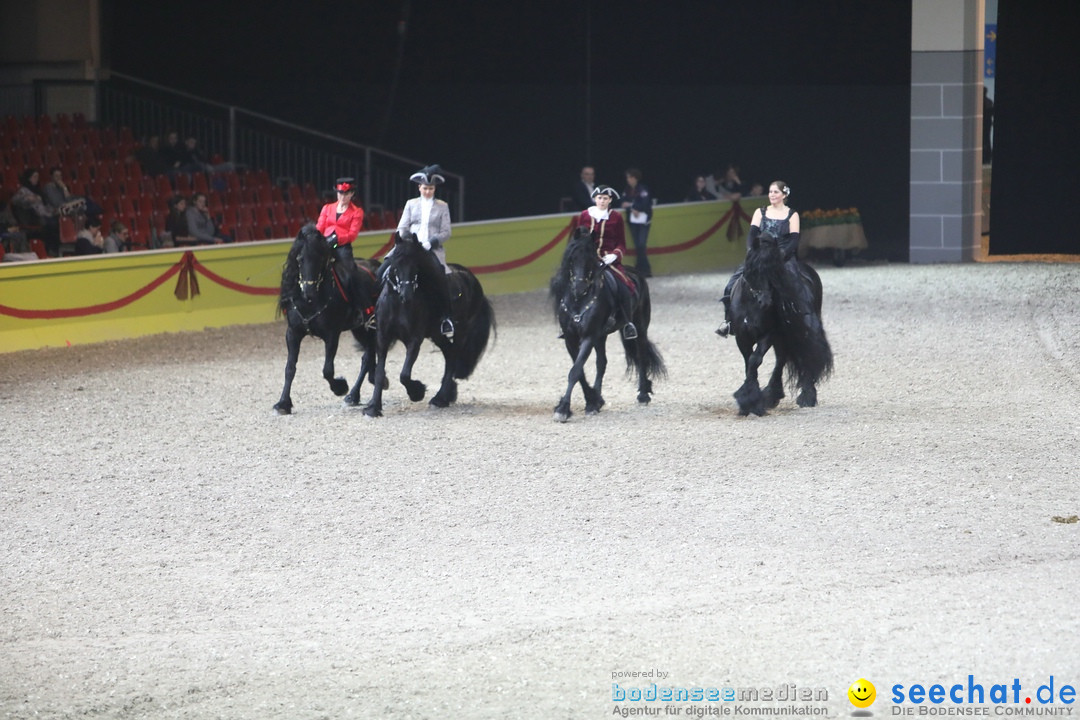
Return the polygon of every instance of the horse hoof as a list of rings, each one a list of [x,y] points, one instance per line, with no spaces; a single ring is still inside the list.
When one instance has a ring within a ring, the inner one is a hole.
[[[343,400],[343,403],[348,406],[357,406],[359,403],[359,397],[352,394],[348,394]]]
[[[645,393],[638,394],[637,400],[639,404],[646,405],[651,402],[651,398],[649,394]]]
[[[291,404],[278,403],[273,406],[273,408],[277,415],[288,415],[292,413],[292,408]]]
[[[585,412],[586,416],[594,416],[600,413],[600,407],[587,407]]]
[[[381,409],[369,406],[363,409],[363,416],[374,418],[381,417],[382,415]]]
[[[337,396],[343,396],[349,391],[349,384],[342,378],[338,377],[330,381],[330,385],[333,393]]]
[[[567,422],[571,416],[571,413],[566,413],[558,411],[555,411],[553,417],[554,421],[561,423]]]
[[[429,401],[429,406],[437,408],[444,408],[449,407],[450,403],[444,399],[437,395]]]
[[[409,399],[414,402],[417,402],[423,399],[426,393],[426,385],[417,381],[413,381],[406,383],[404,383],[406,388]]]
[[[798,395],[796,402],[799,407],[815,407],[817,403],[816,394],[812,395],[804,392]]]

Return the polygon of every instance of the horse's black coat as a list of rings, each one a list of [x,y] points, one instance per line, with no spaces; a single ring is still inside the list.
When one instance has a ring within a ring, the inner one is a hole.
[[[759,415],[776,406],[784,396],[782,373],[787,366],[789,383],[800,391],[796,402],[801,407],[811,407],[817,404],[817,383],[828,377],[833,368],[833,356],[821,321],[822,289],[820,278],[812,267],[796,260],[785,263],[775,238],[767,233],[754,240],[747,253],[743,274],[732,286],[731,307],[732,330],[744,359],[746,376],[743,385],[734,393],[741,415],[752,413]],[[775,351],[776,364],[766,388],[763,392],[758,381],[758,368],[771,347]]]
[[[450,264],[452,272],[447,275],[455,334],[451,341],[438,331],[442,318],[433,310],[429,293],[418,280],[417,265],[419,253],[427,252],[411,234],[395,235],[395,249],[388,263],[382,288],[375,305],[376,333],[375,390],[364,411],[365,416],[377,417],[382,415],[382,392],[386,385],[386,358],[388,350],[399,339],[406,347],[406,357],[399,377],[412,401],[421,401],[426,391],[425,385],[410,376],[424,338],[428,338],[442,351],[445,365],[440,389],[428,404],[437,407],[446,407],[457,400],[457,379],[468,379],[486,349],[491,334],[495,327],[494,311],[475,275],[462,265]]]
[[[556,317],[561,327],[566,347],[574,363],[569,373],[566,391],[554,411],[555,420],[563,423],[571,417],[570,401],[574,385],[580,383],[585,397],[587,414],[597,414],[605,402],[602,396],[602,384],[607,364],[606,347],[607,335],[620,329],[614,318],[616,291],[613,283],[618,282],[600,263],[588,228],[579,227],[574,230],[568,243],[559,269],[550,281],[550,295]],[[627,362],[627,374],[636,368],[638,376],[638,401],[643,404],[651,401],[652,380],[667,375],[661,354],[647,336],[651,310],[648,286],[645,279],[629,268],[623,268],[637,285],[637,295],[632,319],[638,332],[636,340],[622,340]],[[585,377],[584,366],[594,348],[596,352],[596,377],[594,386],[590,386]]]
[[[291,385],[294,378],[301,340],[309,334],[321,338],[326,346],[323,374],[335,395],[345,395],[345,402],[354,405],[359,403],[360,387],[366,375],[373,377],[371,354],[374,347],[374,333],[364,325],[373,312],[378,290],[376,275],[377,261],[359,260],[354,267],[347,267],[338,261],[336,253],[313,224],[306,224],[300,231],[290,250],[283,268],[278,308],[287,320],[286,340],[288,355],[285,371],[285,382],[281,396],[273,408],[280,414],[292,413]],[[350,390],[345,378],[334,376],[334,362],[341,332],[349,329],[363,350],[360,373],[354,386]]]

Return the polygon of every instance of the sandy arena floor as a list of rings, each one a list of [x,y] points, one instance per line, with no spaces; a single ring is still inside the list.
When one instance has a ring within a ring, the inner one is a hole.
[[[1080,512],[1080,265],[860,266],[820,268],[836,369],[814,409],[796,409],[790,397],[767,417],[738,418],[731,394],[742,380],[736,344],[714,336],[724,275],[654,278],[653,336],[670,369],[649,407],[639,407],[615,342],[601,415],[586,418],[578,391],[570,423],[551,421],[570,364],[542,292],[494,298],[499,338],[449,411],[410,403],[396,381],[385,395],[385,417],[374,421],[339,403],[320,376],[322,345],[306,339],[293,392],[295,415],[273,415],[284,372],[283,325],[273,324],[53,350],[0,354],[0,405],[6,437],[0,501],[0,718],[606,718],[628,704],[612,702],[613,685],[828,688],[827,715],[851,716],[846,687],[863,676],[879,688],[875,716],[889,717],[892,684],[965,682],[969,673],[985,683],[1080,684],[1080,524],[1057,522]],[[416,373],[433,387],[442,368],[426,345]],[[353,380],[358,354],[344,342],[337,368]],[[706,703],[633,704],[678,710],[686,718]],[[627,678],[614,673],[652,670],[667,676]]]

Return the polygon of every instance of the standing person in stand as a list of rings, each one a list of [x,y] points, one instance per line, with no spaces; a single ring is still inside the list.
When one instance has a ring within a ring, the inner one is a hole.
[[[653,200],[647,187],[641,183],[642,173],[638,168],[629,168],[626,172],[627,187],[622,197],[622,206],[627,212],[627,219],[636,254],[635,267],[641,276],[647,278],[652,276],[650,264],[647,255],[647,242],[653,211]]]
[[[336,201],[327,203],[322,209],[316,225],[317,229],[326,237],[328,242],[334,247],[339,260],[351,266],[355,265],[352,244],[362,228],[364,213],[363,209],[353,203],[357,185],[353,177],[341,177],[335,181]]]

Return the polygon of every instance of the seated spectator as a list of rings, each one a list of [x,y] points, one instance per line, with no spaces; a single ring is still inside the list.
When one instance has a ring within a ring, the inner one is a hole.
[[[123,252],[130,249],[131,244],[130,237],[130,231],[122,221],[117,220],[112,222],[109,235],[104,239],[104,253],[116,253]]]
[[[88,197],[76,196],[72,195],[63,178],[62,168],[55,166],[50,169],[50,181],[44,185],[42,189],[45,201],[60,214],[69,215],[102,216],[103,210],[99,205]]]
[[[695,201],[716,200],[717,196],[708,190],[706,186],[706,179],[704,175],[699,175],[695,177],[694,185],[689,191],[685,200],[688,202]]]
[[[726,167],[721,177],[717,180],[716,185],[715,193],[720,199],[729,200],[737,200],[744,194],[745,188],[739,176],[739,168],[731,162]]]
[[[754,182],[751,186],[748,192],[748,196],[753,197],[762,197],[766,195],[765,187],[759,182]]]
[[[196,137],[190,136],[185,139],[181,151],[182,161],[180,165],[180,170],[189,173],[208,172],[213,170],[206,158],[199,146]]]
[[[196,193],[192,198],[192,205],[184,212],[189,236],[194,237],[199,244],[218,244],[232,241],[232,239],[221,232],[217,227],[207,208],[207,196],[203,193]]]
[[[185,159],[183,147],[179,140],[179,135],[177,131],[173,130],[169,130],[166,134],[166,142],[159,147],[159,155],[162,165],[165,169],[165,173],[171,176],[180,170]]]
[[[186,218],[187,202],[186,198],[180,195],[176,195],[169,202],[169,213],[165,220],[165,234],[164,243],[174,245],[181,244],[184,239],[190,237]]]
[[[104,252],[105,246],[105,238],[102,234],[102,222],[100,216],[88,218],[88,225],[77,234],[74,254],[78,256],[100,254]]]
[[[59,218],[56,210],[45,203],[40,185],[40,171],[36,168],[27,168],[20,178],[20,186],[11,199],[11,207],[22,228],[30,238],[39,238],[44,242],[48,256],[55,257],[59,255],[60,238],[59,233]]]
[[[135,152],[135,157],[138,162],[143,173],[148,175],[155,176],[166,174],[170,168],[163,157],[161,152],[159,136],[153,135],[148,137],[139,149]]]
[[[3,199],[0,203],[0,241],[6,253],[25,253],[30,252],[27,234],[21,230],[19,224],[12,211],[8,198],[8,194],[5,189]]]

